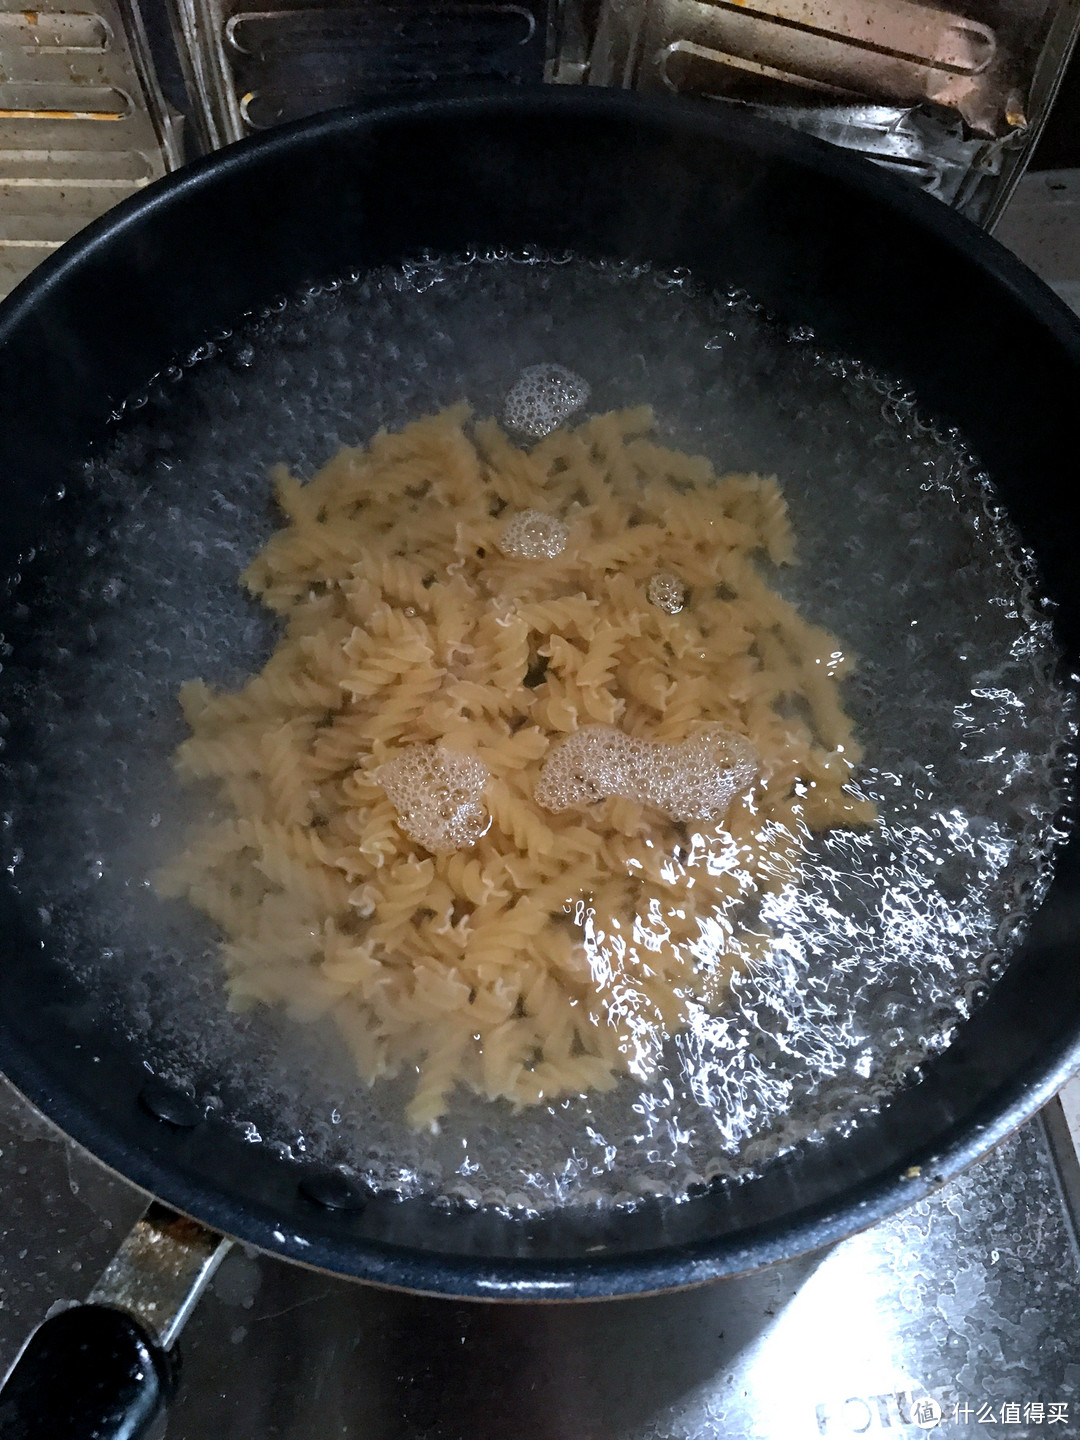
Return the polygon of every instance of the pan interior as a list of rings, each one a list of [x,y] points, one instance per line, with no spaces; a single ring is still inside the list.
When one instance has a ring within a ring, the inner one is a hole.
[[[528,254],[439,258],[316,286],[214,337],[124,406],[109,440],[52,515],[49,531],[15,583],[0,704],[7,722],[8,864],[47,947],[70,967],[106,1024],[157,1074],[194,1092],[255,1144],[357,1170],[380,1188],[528,1208],[681,1193],[704,1180],[745,1178],[810,1137],[859,1125],[944,1048],[1002,970],[1049,883],[1075,725],[1035,575],[978,461],[901,386],[774,320],[743,293],[708,293],[685,274]],[[237,575],[274,529],[267,470],[281,460],[305,478],[338,449],[463,399],[481,416],[497,413],[521,369],[546,362],[568,366],[591,384],[591,411],[651,403],[662,443],[710,457],[717,469],[777,474],[789,505],[801,564],[769,581],[858,656],[844,699],[867,753],[857,783],[880,809],[877,829],[831,832],[814,845],[802,880],[766,904],[762,918],[776,937],[768,958],[734,982],[730,1006],[669,1040],[662,1071],[645,1085],[626,1079],[613,1091],[519,1111],[459,1091],[437,1135],[408,1130],[402,1119],[411,1077],[363,1088],[329,1025],[300,1026],[262,1009],[239,1017],[227,1012],[213,929],[185,905],[158,899],[150,877],[176,850],[207,799],[181,790],[169,761],[184,732],[175,694],[186,678],[233,686],[266,661],[277,630],[240,589]]]

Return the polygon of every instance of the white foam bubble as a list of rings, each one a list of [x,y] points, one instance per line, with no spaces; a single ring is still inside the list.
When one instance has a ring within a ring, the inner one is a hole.
[[[586,405],[591,393],[589,383],[581,376],[559,364],[541,364],[525,368],[507,394],[504,409],[504,419],[507,427],[525,438],[540,439]]]
[[[485,764],[476,757],[454,752],[435,744],[415,744],[405,748],[375,771],[374,776],[397,810],[401,827],[415,842],[436,853],[471,848],[490,827],[490,818],[480,796],[490,773]]]
[[[715,725],[680,744],[665,744],[627,735],[613,726],[600,724],[582,727],[552,749],[545,760],[534,792],[538,803],[555,812],[617,796],[653,806],[673,820],[722,820],[734,796],[748,788],[757,773],[758,761],[752,746],[742,737]]]
[[[668,572],[658,572],[650,578],[646,592],[649,603],[669,614],[677,614],[682,610],[686,602],[686,588],[678,577]]]
[[[526,509],[514,515],[506,522],[497,541],[498,547],[505,556],[533,559],[554,558],[565,550],[569,537],[568,527],[556,517],[534,509]]]

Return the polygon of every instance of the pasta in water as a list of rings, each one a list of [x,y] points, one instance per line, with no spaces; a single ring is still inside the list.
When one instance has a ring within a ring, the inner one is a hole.
[[[808,622],[767,583],[758,565],[784,566],[795,558],[785,505],[775,480],[714,473],[709,461],[655,444],[647,407],[598,416],[519,449],[492,420],[473,423],[462,405],[339,453],[306,485],[280,469],[274,483],[287,523],[247,567],[245,585],[284,620],[284,633],[264,669],[235,694],[190,681],[180,695],[191,733],[176,755],[181,775],[220,786],[221,814],[158,879],[163,892],[187,897],[219,926],[232,1004],[279,1003],[299,1021],[332,1014],[368,1083],[412,1066],[419,1077],[408,1121],[434,1126],[458,1083],[520,1105],[612,1086],[624,1072],[647,1077],[694,1005],[721,1006],[731,974],[769,942],[755,918],[755,901],[796,877],[808,832],[875,819],[849,783],[859,754],[837,685],[848,664],[835,637]]]

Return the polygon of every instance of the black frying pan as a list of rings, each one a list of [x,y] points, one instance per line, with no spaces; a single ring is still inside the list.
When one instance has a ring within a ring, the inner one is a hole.
[[[1076,416],[1080,384],[1080,325],[1043,284],[976,227],[869,166],[818,142],[717,108],[647,102],[619,93],[550,90],[320,117],[235,146],[160,183],[91,227],[49,261],[0,308],[0,463],[5,501],[0,568],[9,573],[32,538],[42,500],[75,472],[115,404],[214,330],[301,284],[418,252],[529,246],[688,267],[699,280],[742,287],[793,324],[810,324],[823,341],[904,379],[926,407],[958,426],[988,469],[1039,564],[1070,673],[1080,641]],[[822,1246],[915,1201],[985,1152],[1049,1098],[1080,1058],[1080,840],[1059,852],[1056,880],[1008,972],[921,1081],[853,1131],[786,1154],[757,1178],[676,1204],[648,1203],[630,1213],[555,1213],[531,1221],[353,1194],[341,1181],[248,1147],[185,1096],[146,1088],[139,1058],[86,1026],[76,989],[47,956],[9,888],[1,887],[0,1066],[39,1107],[110,1166],[205,1224],[287,1257],[374,1282],[420,1291],[495,1299],[579,1299],[633,1294],[703,1282]]]

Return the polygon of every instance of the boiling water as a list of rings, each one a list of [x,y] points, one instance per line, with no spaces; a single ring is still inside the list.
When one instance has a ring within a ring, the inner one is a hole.
[[[473,257],[358,278],[303,295],[213,339],[123,408],[110,445],[56,511],[50,535],[16,585],[0,705],[13,729],[5,780],[9,859],[19,890],[47,937],[152,1070],[191,1088],[252,1140],[361,1170],[381,1185],[526,1206],[682,1190],[698,1180],[747,1174],[807,1135],[858,1123],[944,1045],[999,972],[1047,884],[1074,729],[1046,622],[1038,617],[1025,560],[988,484],[955,435],[937,433],[900,388],[820,350],[809,332],[785,332],[741,295],[703,296],[686,277],[568,262]],[[238,1018],[227,1012],[213,929],[198,913],[154,895],[150,875],[181,846],[206,797],[181,792],[169,756],[184,734],[175,694],[185,678],[232,686],[263,664],[275,641],[274,622],[241,592],[236,577],[274,528],[266,470],[279,460],[307,476],[339,448],[466,397],[479,415],[499,414],[523,370],[565,366],[591,386],[590,411],[651,402],[665,443],[710,456],[717,468],[777,473],[789,503],[802,564],[771,581],[860,657],[844,695],[867,751],[858,784],[880,807],[880,828],[824,836],[797,887],[766,902],[764,918],[778,938],[770,958],[736,982],[723,1015],[699,1018],[669,1046],[664,1071],[646,1088],[628,1078],[612,1093],[520,1112],[459,1092],[438,1136],[413,1134],[402,1122],[411,1077],[363,1088],[331,1027],[296,1025],[265,1009]]]

